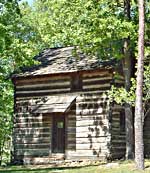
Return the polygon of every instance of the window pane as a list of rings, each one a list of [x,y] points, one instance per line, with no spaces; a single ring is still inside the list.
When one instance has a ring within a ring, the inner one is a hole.
[[[62,122],[57,122],[57,128],[63,128],[64,127],[64,123]]]

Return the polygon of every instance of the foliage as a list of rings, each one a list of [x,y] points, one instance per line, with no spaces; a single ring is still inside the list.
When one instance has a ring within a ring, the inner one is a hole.
[[[73,45],[77,45],[81,47],[85,51],[93,54],[97,53],[102,58],[110,58],[114,57],[117,58],[121,58],[122,56],[123,39],[130,37],[134,44],[136,37],[136,26],[134,22],[130,22],[124,19],[123,14],[124,12],[123,1],[118,1],[114,0],[111,2],[108,0],[97,1],[93,0],[85,1],[87,0],[82,0],[70,1],[66,0],[58,1],[48,1],[36,0],[34,6],[33,10],[27,11],[28,8],[26,4],[22,4],[21,8],[23,13],[23,16],[28,19],[28,24],[35,28],[34,32],[39,36],[37,39],[39,42],[39,37],[40,41],[37,46],[48,47],[64,46]]]
[[[13,86],[10,78],[11,74],[21,66],[29,65],[33,63],[32,56],[37,52],[34,49],[32,42],[33,36],[29,35],[30,27],[24,24],[20,14],[20,10],[18,5],[17,0],[11,0],[13,1],[6,0],[2,0],[0,3],[0,164],[4,164],[2,163],[7,162],[10,160],[10,150],[11,140],[12,126],[13,104]]]
[[[126,91],[124,87],[116,88],[118,87],[112,86],[112,88],[109,92],[108,90],[108,95],[110,99],[110,101],[116,101],[116,103],[123,105],[124,103],[128,103],[133,106],[135,105],[135,94],[136,82],[135,78],[132,78],[131,81],[132,84],[129,92]],[[150,99],[150,66],[149,62],[150,64],[149,60],[146,66],[145,64],[144,72],[144,76],[143,91],[144,96],[143,97],[143,106],[145,109],[145,113],[148,109],[148,107],[147,107],[149,103]]]
[[[114,86],[114,84],[111,88],[111,90],[109,90],[107,94],[111,102],[115,101],[117,103],[123,105],[126,103],[127,103],[134,107],[135,105],[135,96],[136,80],[135,78],[131,78],[131,87],[129,91],[127,92],[124,87],[120,87],[120,88]],[[144,71],[144,75],[143,90],[143,106],[145,111],[145,115],[149,110],[150,94],[150,67],[149,65],[145,65]]]

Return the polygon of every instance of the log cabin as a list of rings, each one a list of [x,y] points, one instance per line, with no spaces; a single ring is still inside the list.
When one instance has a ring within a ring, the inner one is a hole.
[[[124,79],[121,66],[118,62],[113,60],[107,61],[101,60],[95,56],[88,56],[78,51],[74,55],[74,47],[66,47],[64,48],[56,48],[46,49],[37,56],[35,59],[41,63],[28,68],[23,69],[22,72],[13,76],[14,90],[14,119],[13,142],[14,148],[13,157],[15,163],[30,164],[41,164],[49,163],[60,160],[102,160],[120,158],[124,157],[125,153],[125,123],[124,108],[121,106],[110,102],[107,94],[112,85],[121,86],[124,84]]]

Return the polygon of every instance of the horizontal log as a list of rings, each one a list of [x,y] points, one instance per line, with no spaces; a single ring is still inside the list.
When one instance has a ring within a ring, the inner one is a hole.
[[[102,78],[104,79],[99,79],[91,81],[85,80],[87,81],[83,80],[83,84],[82,82],[83,86],[84,87],[92,86],[97,85],[101,85],[99,86],[104,85],[110,84],[112,80],[110,79],[106,79]]]
[[[120,112],[118,111],[112,111],[112,116],[116,115],[119,116],[120,114]]]
[[[49,128],[44,127],[34,128],[28,128],[24,127],[26,128],[14,128],[14,133],[40,133],[45,132],[49,132],[52,130]]]
[[[106,126],[104,127],[108,126],[108,120],[106,119],[98,119],[94,118],[96,119],[93,118],[93,120],[89,120],[79,121],[76,122],[76,127],[85,126],[90,126],[88,127],[92,126],[101,127]]]
[[[84,109],[78,109],[77,107],[76,114],[79,115],[84,115],[97,114],[104,114],[108,113],[109,109],[108,108],[104,109],[103,107],[100,107],[96,109],[92,108]]]
[[[93,134],[78,134],[78,136],[74,133],[70,133],[68,134],[67,135],[67,139],[72,140],[76,139],[77,140],[85,139],[86,138],[90,140],[93,138],[97,138],[106,137],[110,135],[111,134],[107,134],[105,133],[97,135]]]
[[[45,96],[49,95],[50,97],[50,95],[63,94],[63,95],[66,94],[74,93],[78,94],[83,93],[96,93],[101,94],[99,93],[104,93],[109,90],[110,90],[110,87],[103,87],[105,88],[101,88],[85,89],[81,91],[83,92],[78,93],[80,92],[75,92],[67,90],[66,91],[62,90],[54,90],[56,91],[49,90],[45,90],[41,92],[36,92],[30,93],[32,92],[28,93],[29,92],[21,93],[16,93],[16,99],[21,98],[21,99],[26,98],[26,97],[31,99],[32,98],[40,97],[41,96]]]
[[[95,125],[91,124],[93,125],[81,126],[76,126],[76,132],[84,132],[82,133],[87,132],[91,132],[93,133],[96,132],[106,131],[110,130],[106,127],[108,126],[99,126]],[[71,127],[66,128],[69,130],[73,128],[72,127],[70,128]]]
[[[42,83],[51,82],[55,82],[53,83],[60,81],[60,82],[65,81],[69,81],[70,80],[70,76],[68,75],[69,76],[58,75],[54,77],[49,77],[43,76],[40,78],[35,78],[37,77],[33,78],[33,77],[29,79],[22,79],[18,80],[18,78],[15,83],[16,85],[16,86],[20,85],[24,85],[27,84],[25,85],[34,84]]]
[[[101,76],[95,77],[96,76],[88,78],[83,78],[83,83],[86,84],[86,83],[89,84],[87,83],[92,82],[96,83],[100,81],[106,82],[104,81],[110,82],[111,79],[112,81],[112,76]]]
[[[15,120],[16,123],[29,123],[27,122],[32,123],[40,123],[38,122],[45,123],[46,122],[51,123],[52,121],[52,117],[50,116],[41,116],[43,115],[39,116],[32,116],[32,114],[28,115],[30,116],[26,116],[16,117]]]
[[[105,146],[109,141],[110,143],[110,139],[106,137],[100,136],[96,137],[98,136],[94,136],[86,137],[87,136],[82,137],[72,138],[71,135],[69,136],[67,136],[67,141],[68,145],[73,144],[77,144],[75,145],[82,144],[91,144],[89,145],[94,144],[101,144],[105,143]],[[124,141],[125,140],[121,141],[124,142]],[[121,143],[120,140],[119,142]]]
[[[105,77],[112,76],[112,74],[107,70],[104,71],[102,72],[103,71],[99,72],[95,72],[97,71],[93,72],[95,71],[89,73],[87,72],[83,73],[82,75],[83,79],[87,79],[88,78],[89,79],[94,77],[98,78],[96,77]]]
[[[111,147],[111,151],[112,153],[115,152],[123,152],[124,153],[126,149],[126,147],[124,146],[119,146],[121,147],[118,146],[116,147]]]
[[[93,85],[95,84],[91,85],[93,84],[89,85],[83,85],[83,90],[86,89],[100,89],[104,90],[110,88],[111,84],[110,86],[110,83],[105,83],[107,84],[97,84]]]
[[[120,114],[114,114],[111,116],[111,120],[115,119],[119,119],[120,121]]]
[[[48,116],[43,117],[45,116],[34,116],[33,114],[33,117],[31,113],[29,116],[25,116],[21,115],[23,116],[18,116],[14,118],[14,123],[24,123],[22,124],[28,123],[32,123],[30,124],[35,123],[42,123],[40,124],[44,123],[48,123],[51,124],[52,122],[52,116],[50,116],[52,115]]]
[[[40,118],[42,119],[42,114],[40,113],[41,114],[33,113],[32,114],[28,112],[16,112],[15,115],[14,120],[24,118],[29,118],[27,117],[31,118],[30,117],[37,119],[35,118],[39,119],[37,118],[41,119]],[[15,111],[17,111],[16,109]]]
[[[16,128],[29,128],[27,127],[31,128],[35,128],[34,127],[36,128],[41,127],[51,127],[52,124],[48,122],[49,123],[45,122],[41,122],[35,123],[34,122],[32,123],[26,122],[28,123],[15,123],[14,126]]]
[[[59,89],[53,89],[45,90],[47,89],[43,90],[29,91],[16,91],[16,95],[19,94],[30,94],[43,93],[52,93],[59,92],[57,93],[64,91],[62,92],[70,91],[70,88],[63,88]]]
[[[111,148],[116,148],[116,149],[120,147],[121,145],[124,150],[126,148],[126,144],[124,140],[124,142],[116,143],[112,143]]]
[[[37,149],[17,149],[15,152],[17,156],[21,155],[26,156],[48,156],[50,151],[48,150],[50,149],[39,149],[41,150]]]
[[[100,120],[105,122],[108,121],[108,115],[106,114],[102,115],[104,114],[99,114],[95,115],[81,115],[76,117],[76,121],[80,121],[89,120],[99,121]]]
[[[89,138],[90,139],[94,137],[98,137],[97,138],[102,136],[109,135],[109,132],[105,131],[107,132],[103,131],[100,131],[96,132],[87,132],[79,133],[81,132],[76,132],[76,134],[72,133],[73,134],[69,133],[68,136],[68,138]]]
[[[71,129],[75,129],[75,130],[80,128],[81,129],[87,132],[91,131],[91,132],[95,130],[99,131],[100,128],[102,131],[110,131],[111,129],[109,125],[108,126],[105,124],[101,126],[97,125],[99,126],[95,125],[91,124],[92,125],[83,125],[85,124],[78,126],[77,127],[75,123],[69,123],[66,129],[66,131],[70,131]],[[117,135],[119,135],[117,134],[121,135],[121,132],[119,131],[116,132],[116,131],[112,134]]]
[[[94,94],[98,95],[102,94],[107,90],[101,90],[97,89],[99,90],[95,89],[97,90],[82,90],[80,93],[79,91],[77,92],[70,91],[62,92],[51,92],[53,93],[49,92],[41,93],[27,94],[16,94],[16,101],[27,99],[33,99],[41,97],[49,96],[57,94],[58,96],[58,94],[61,95],[67,94],[74,93],[78,95],[82,94],[87,95]]]
[[[51,138],[49,137],[45,137],[37,138],[39,137],[35,138],[29,138],[25,137],[19,138],[20,137],[15,137],[14,139],[15,143],[29,144],[37,144],[45,142],[47,143],[51,141]]]
[[[121,128],[111,128],[111,134],[114,136],[125,136],[125,132],[123,132],[119,129]]]
[[[68,124],[66,128],[66,132],[70,132],[71,131],[76,132],[76,125],[72,126],[71,126]]]
[[[70,115],[70,110],[68,116],[68,120],[77,119],[83,119],[81,118],[85,119],[83,118],[87,119],[91,117],[102,117],[103,119],[107,119],[109,117],[108,110],[109,109],[102,109],[104,110],[100,112],[102,113],[98,113],[98,110],[96,109],[88,109],[89,111],[86,110],[86,111],[81,110],[77,109],[76,112],[77,110],[76,114],[71,113]],[[83,113],[83,114],[80,113],[84,112]],[[93,112],[93,114],[90,113]],[[87,115],[86,113],[87,111]]]
[[[115,122],[120,122],[120,117],[118,116],[112,116],[112,121]]]
[[[16,133],[15,136],[19,138],[23,138],[21,137],[28,138],[32,138],[30,139],[34,138],[38,138],[47,137],[51,137],[51,133],[33,133],[35,134],[31,133],[27,133],[29,134],[23,133]]]
[[[81,122],[85,120],[86,121],[91,121],[89,120],[96,122],[94,121],[100,122],[98,121],[104,122],[108,122],[108,115],[106,114],[102,115],[104,114],[97,114],[93,115],[76,115],[76,117],[68,117],[68,125],[70,121],[70,123],[78,122]]]
[[[61,91],[70,91],[70,86],[66,85],[62,86],[47,86],[32,88],[34,87],[28,88],[23,87],[25,88],[18,88],[15,90],[17,94],[18,93],[23,93],[30,92],[28,93],[41,92],[46,92],[44,91],[48,92],[47,91],[53,92],[52,91],[56,92],[60,90]]]
[[[115,140],[125,140],[126,136],[124,135],[112,135],[112,139]]]
[[[112,127],[120,127],[120,121],[113,121],[112,123]]]
[[[47,81],[41,81],[43,82],[39,81],[35,83],[33,83],[33,82],[29,84],[18,85],[17,84],[16,89],[19,89],[24,88],[22,89],[27,88],[33,88],[44,87],[53,86],[53,88],[59,86],[63,86],[70,87],[70,81],[56,80],[51,80]]]
[[[77,149],[82,150],[89,150],[93,149],[100,150],[104,150],[108,149],[108,143],[105,141],[104,141],[100,143],[76,143],[75,147],[76,145],[76,150],[79,150]],[[72,146],[73,145],[74,147],[74,144],[68,143],[68,146]]]
[[[86,103],[80,104],[76,104],[76,106],[78,110],[81,109],[81,110],[84,109],[104,109],[105,110],[108,106],[109,105],[105,102],[106,103],[98,103],[90,104]]]
[[[51,147],[50,143],[41,143],[39,144],[15,144],[15,149],[45,149],[49,150]]]
[[[72,139],[68,138],[68,143],[71,143],[71,141],[76,143],[77,144],[89,144],[102,143],[106,143],[110,141],[111,140],[107,137],[99,137],[95,138],[97,137],[88,138],[84,137],[86,138],[80,138]]]
[[[72,122],[76,121],[76,114],[70,116],[68,114],[67,121],[67,122],[71,122],[74,121]]]
[[[112,145],[122,145],[126,143],[125,139],[123,140],[111,140]]]
[[[80,156],[86,157],[97,156],[98,157],[103,156],[107,156],[107,153],[110,151],[106,150],[101,150],[103,151],[95,150],[80,150],[74,151],[68,150],[67,152],[66,150],[66,155],[69,156],[69,154],[72,158],[73,156],[80,157],[78,156],[82,157]]]

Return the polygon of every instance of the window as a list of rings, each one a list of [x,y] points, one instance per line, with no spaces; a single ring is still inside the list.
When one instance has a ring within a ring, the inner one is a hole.
[[[77,91],[82,90],[82,76],[80,74],[76,73],[72,75],[71,78],[71,91]]]
[[[62,122],[57,122],[57,128],[64,128],[64,123]]]

